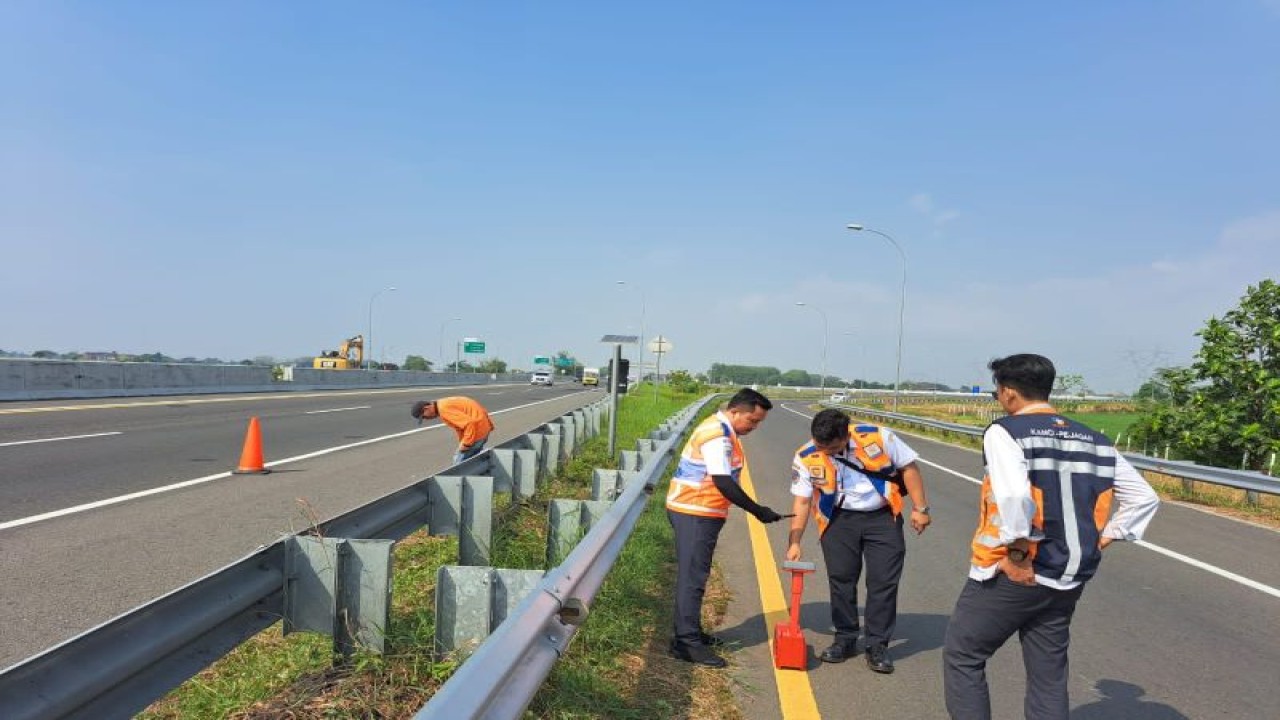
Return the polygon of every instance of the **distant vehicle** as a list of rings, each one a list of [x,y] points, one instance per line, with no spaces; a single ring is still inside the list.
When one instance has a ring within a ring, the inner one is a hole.
[[[848,394],[843,392],[835,392],[830,397],[830,402],[844,402],[848,400]]]
[[[553,386],[552,372],[548,370],[534,370],[531,376],[530,385],[536,385]]]
[[[363,335],[357,335],[342,342],[340,348],[335,351],[322,351],[320,356],[313,358],[313,369],[357,369],[361,367],[363,359]]]
[[[599,368],[583,368],[583,373],[581,381],[584,386],[598,386],[600,379],[600,372]]]

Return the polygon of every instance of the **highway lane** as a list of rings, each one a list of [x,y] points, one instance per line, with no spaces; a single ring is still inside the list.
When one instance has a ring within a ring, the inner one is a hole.
[[[0,609],[0,667],[4,667],[238,559],[259,546],[380,497],[448,466],[456,440],[453,432],[432,422],[418,428],[407,412],[413,398],[471,393],[495,413],[495,445],[602,396],[569,384],[552,388],[504,387],[421,389],[398,393],[335,393],[313,398],[244,398],[238,403],[195,403],[175,397],[164,403],[87,411],[62,410],[5,415],[5,441],[57,435],[115,428],[146,439],[139,446],[156,449],[155,454],[110,453],[75,441],[0,446],[0,456],[35,445],[58,446],[70,459],[46,452],[38,460],[77,471],[86,481],[103,480],[86,491],[69,485],[59,487],[61,501],[99,500],[126,487],[154,487],[233,467],[238,460],[247,415],[261,415],[268,463],[290,452],[303,458],[276,466],[271,474],[223,476],[201,484],[22,525],[0,528]],[[29,458],[5,466],[6,498],[22,498],[28,509],[55,510],[67,506],[35,501],[42,483]],[[9,467],[21,467],[28,476],[21,492],[9,488]],[[310,415],[306,412],[371,404],[359,417],[348,411]],[[328,454],[306,455],[359,441],[366,443]],[[39,419],[45,427],[28,427],[14,416]],[[183,441],[164,441],[166,424]],[[134,464],[121,469],[107,466],[112,459]],[[360,422],[333,422],[343,414]],[[232,450],[213,447],[230,439]],[[190,458],[213,458],[213,462],[191,462]],[[150,478],[139,485],[129,484],[137,477]]]
[[[0,527],[16,519],[232,470],[237,466],[250,416],[260,417],[265,457],[268,462],[402,432],[416,427],[407,410],[414,400],[468,393],[494,411],[581,390],[577,385],[563,384],[551,388],[522,385],[212,396],[192,396],[114,401],[0,404]]]
[[[1280,692],[1275,683],[1280,661],[1280,545],[1280,532],[1166,501],[1146,537],[1148,544],[1206,563],[1208,570],[1145,547],[1119,543],[1108,551],[1101,570],[1085,591],[1073,625],[1071,680],[1073,718],[1280,717]],[[971,537],[976,523],[981,454],[903,433],[921,456],[935,524],[919,538],[908,530],[908,557],[901,589],[894,676],[871,674],[862,657],[838,666],[812,662],[808,676],[822,714],[828,718],[887,714],[915,718],[946,718],[941,691],[941,649],[947,621],[965,579]],[[718,556],[734,592],[723,634],[739,643],[740,699],[748,717],[780,717],[752,562],[744,517],[737,512],[724,531]],[[759,499],[777,509],[789,507],[789,463],[792,451],[804,440],[812,411],[799,403],[784,403],[745,442]],[[818,652],[831,642],[827,587],[813,525],[803,541],[806,558],[818,561],[819,569],[806,586],[801,619],[810,645]],[[1023,675],[1017,640],[1011,640],[989,664],[995,717],[1022,717]],[[786,541],[785,522],[767,527],[773,558],[780,562]],[[1259,584],[1262,589],[1217,574],[1232,573]]]

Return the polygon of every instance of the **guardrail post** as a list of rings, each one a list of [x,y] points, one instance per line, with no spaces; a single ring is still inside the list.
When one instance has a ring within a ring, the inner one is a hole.
[[[491,452],[494,462],[491,468],[495,481],[495,492],[511,492],[513,500],[521,503],[532,497],[536,492],[537,468],[537,457],[535,451],[528,449],[495,448]]]
[[[626,485],[640,473],[633,471],[629,471],[606,469],[594,469],[592,477],[592,490],[591,499],[597,501],[613,501],[622,493]]]
[[[641,459],[638,451],[630,450],[624,450],[620,452],[619,469],[623,470],[634,471],[638,470],[641,466]]]
[[[381,653],[384,648],[384,631],[388,624],[391,601],[391,577],[392,541],[295,536],[285,538],[284,635],[307,630],[333,637],[334,652],[346,658],[359,646]]]
[[[575,420],[570,414],[559,418],[558,424],[561,428],[560,436],[563,444],[562,450],[563,454],[566,458],[573,456],[577,442],[577,432]]]
[[[438,569],[435,597],[435,639],[438,652],[470,651],[488,637],[529,594],[535,590],[545,574],[540,570],[497,569],[488,567],[443,566]]]
[[[555,474],[559,467],[561,460],[562,436],[557,432],[558,426],[550,426],[553,430],[542,435],[542,441],[545,449],[542,459],[545,476],[549,477]]]
[[[489,565],[492,533],[493,495],[493,478],[485,476],[436,476],[430,486],[432,512],[429,532],[434,535],[456,535],[459,539],[459,565]]]
[[[551,568],[561,563],[589,530],[611,507],[612,502],[556,499],[551,501],[548,511],[547,567]]]

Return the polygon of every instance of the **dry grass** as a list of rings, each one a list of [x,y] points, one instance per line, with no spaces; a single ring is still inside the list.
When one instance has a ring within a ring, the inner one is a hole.
[[[1144,471],[1144,476],[1161,497],[1212,508],[1214,512],[1280,529],[1280,497],[1267,494],[1259,494],[1257,504],[1250,504],[1246,500],[1244,491],[1213,484],[1189,481],[1185,485],[1182,478]]]

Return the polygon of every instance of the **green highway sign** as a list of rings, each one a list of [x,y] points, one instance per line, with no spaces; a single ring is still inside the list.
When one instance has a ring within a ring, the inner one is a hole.
[[[574,362],[572,358],[562,357],[558,357],[555,364],[560,367],[568,368],[569,367],[573,367]]]
[[[486,347],[484,341],[465,341],[463,344],[463,350],[465,353],[480,354],[484,353]]]
[[[551,364],[551,358],[547,356],[536,356],[533,358],[533,362],[535,365],[544,364],[548,365]]]

